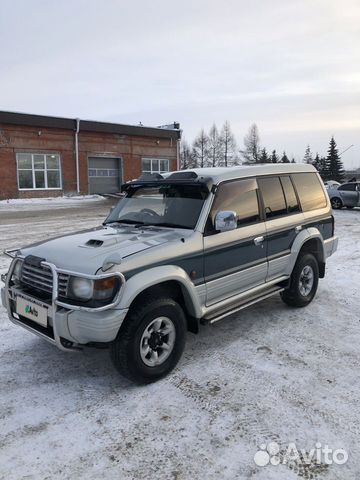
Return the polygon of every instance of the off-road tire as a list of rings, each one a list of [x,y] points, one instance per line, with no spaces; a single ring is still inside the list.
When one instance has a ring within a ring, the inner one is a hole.
[[[171,298],[166,297],[154,299],[150,297],[146,297],[130,310],[123,324],[120,329],[116,339],[110,344],[110,357],[115,367],[121,375],[138,384],[147,384],[158,380],[170,372],[177,364],[183,352],[186,339],[187,325],[185,316],[183,310],[179,304]],[[159,317],[166,317],[170,319],[175,329],[175,340],[173,348],[168,358],[161,365],[151,366],[146,365],[141,357],[140,350],[141,340],[146,328],[154,319]]]
[[[290,287],[282,292],[280,294],[283,301],[288,305],[294,307],[306,307],[313,299],[317,290],[319,278],[319,267],[315,256],[309,253],[304,253],[299,256],[292,273],[290,281]],[[310,292],[305,296],[301,292],[300,279],[305,267],[310,266],[313,273],[313,281]]]

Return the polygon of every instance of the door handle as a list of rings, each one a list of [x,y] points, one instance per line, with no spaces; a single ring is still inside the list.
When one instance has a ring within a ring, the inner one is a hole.
[[[254,238],[254,244],[256,245],[260,245],[262,244],[264,240],[264,236],[261,236]]]
[[[295,232],[297,233],[301,231],[302,229],[302,225],[299,225],[295,227]]]

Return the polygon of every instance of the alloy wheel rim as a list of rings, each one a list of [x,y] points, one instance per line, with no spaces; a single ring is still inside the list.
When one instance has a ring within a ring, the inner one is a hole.
[[[300,275],[299,284],[299,290],[301,295],[303,296],[307,296],[311,292],[314,282],[314,273],[312,267],[308,265],[306,265],[302,270]]]
[[[140,343],[140,355],[142,360],[147,366],[154,367],[160,365],[165,362],[173,350],[175,342],[176,332],[174,324],[170,318],[162,316],[156,318],[149,323],[143,332]]]

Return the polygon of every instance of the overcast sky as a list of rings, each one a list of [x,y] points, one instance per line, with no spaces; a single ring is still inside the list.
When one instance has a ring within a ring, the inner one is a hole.
[[[83,0],[42,1],[36,0],[0,0],[0,110],[27,112],[136,124],[155,125],[180,121],[185,137],[190,141],[201,128],[209,129],[213,121],[219,125],[229,119],[240,147],[250,123],[257,122],[262,142],[268,149],[286,150],[288,155],[300,160],[308,143],[314,153],[325,154],[330,136],[334,134],[340,151],[355,144],[342,158],[347,167],[360,167],[360,0],[184,0],[178,1],[146,0]]]

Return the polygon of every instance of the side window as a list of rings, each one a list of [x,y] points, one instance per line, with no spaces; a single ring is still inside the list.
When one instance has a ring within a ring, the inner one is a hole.
[[[343,191],[355,191],[356,189],[356,184],[354,183],[349,183],[347,184],[346,184],[339,186],[338,190]]]
[[[295,213],[300,211],[300,209],[294,188],[291,180],[289,176],[282,176],[280,178],[284,193],[287,206],[287,212],[290,213]]]
[[[287,209],[283,191],[280,181],[279,177],[265,177],[263,178],[259,178],[258,181],[259,187],[263,198],[264,206],[266,214],[266,218],[269,219],[281,216],[287,213]]]
[[[299,173],[291,175],[299,197],[303,212],[324,208],[327,204],[325,195],[320,183],[320,182],[316,173]]]
[[[256,180],[252,179],[232,181],[220,185],[217,191],[216,195],[210,214],[210,228],[213,228],[215,221],[215,217],[218,211],[235,211],[237,215],[237,220],[238,228],[244,225],[256,222],[260,220],[259,208],[257,194],[257,185]]]

